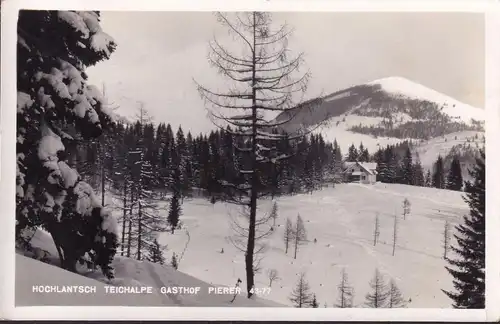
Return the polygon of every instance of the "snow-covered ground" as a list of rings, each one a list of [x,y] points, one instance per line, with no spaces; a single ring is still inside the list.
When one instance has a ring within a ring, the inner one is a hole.
[[[321,306],[326,303],[330,308],[336,301],[341,269],[346,268],[350,281],[355,288],[355,304],[361,307],[369,288],[368,284],[377,266],[389,278],[394,278],[405,296],[413,301],[407,307],[431,307],[444,308],[451,307],[451,302],[440,289],[452,289],[451,277],[445,269],[445,262],[442,258],[442,233],[446,219],[453,225],[461,221],[461,216],[468,212],[461,193],[437,189],[378,183],[374,185],[342,184],[334,188],[326,188],[318,192],[279,199],[279,217],[276,230],[268,241],[268,247],[261,265],[262,271],[256,275],[256,287],[268,287],[267,269],[277,269],[282,280],[273,283],[270,294],[264,298],[290,305],[288,298],[296,282],[298,272],[305,271],[312,290],[316,294]],[[235,248],[227,239],[232,236],[228,215],[234,208],[222,203],[212,204],[203,200],[193,200],[184,202],[182,221],[189,230],[191,242],[178,270],[213,284],[233,285],[239,277],[245,282],[243,253]],[[300,248],[297,259],[293,260],[293,253],[289,251],[287,256],[284,251],[283,230],[287,216],[294,222],[299,212],[304,220],[310,242]],[[174,252],[178,254],[184,249],[187,238],[184,229],[173,234],[165,233],[160,236],[160,242],[169,246],[168,258]],[[392,239],[394,214],[402,215],[402,203],[405,197],[412,203],[411,213],[406,220],[400,219],[396,254],[392,257]],[[375,216],[378,212],[381,225],[380,243],[373,247],[373,236]],[[262,203],[261,213],[269,211],[271,204],[267,201]]]
[[[377,125],[384,119],[380,117],[368,117],[348,114],[330,118],[327,124],[321,126],[314,130],[314,133],[320,133],[326,141],[333,143],[336,139],[344,156],[348,153],[348,149],[353,143],[358,148],[361,142],[371,155],[376,152],[379,148],[384,148],[388,145],[392,145],[406,141],[402,139],[391,137],[375,137],[370,135],[352,132],[348,130],[352,127],[361,124],[365,126]]]
[[[479,149],[483,146],[482,139],[484,132],[470,131],[465,131],[448,134],[441,137],[437,137],[418,144],[415,148],[415,152],[419,154],[422,166],[426,169],[431,169],[437,158],[440,154],[443,158],[450,152],[453,147],[460,144],[465,145],[469,144],[474,147],[477,143]],[[477,134],[478,139],[474,139]],[[471,142],[467,142],[468,139]]]
[[[244,294],[237,296],[233,303],[230,302],[233,296],[229,294],[209,294],[209,287],[215,287],[196,278],[175,270],[169,266],[117,256],[112,263],[115,270],[115,277],[111,282],[104,278],[100,271],[91,272],[83,267],[79,267],[80,275],[62,269],[56,266],[32,259],[16,253],[16,279],[15,290],[16,306],[158,306],[239,307],[279,307],[284,305],[260,298],[250,300],[246,298]],[[96,291],[91,293],[41,293],[33,292],[33,286],[76,286],[95,287]],[[39,247],[49,252],[53,263],[58,265],[57,252],[49,234],[43,231],[38,231],[31,242],[33,246]],[[151,287],[151,293],[125,293],[117,294],[107,293],[105,286],[146,287]],[[199,292],[186,294],[162,293],[161,287],[199,287]]]
[[[452,290],[452,279],[445,269],[446,263],[443,259],[442,237],[445,219],[454,226],[468,210],[460,192],[392,184],[378,183],[374,185],[342,184],[313,193],[279,198],[278,203],[278,217],[275,230],[268,240],[260,271],[256,276],[256,288],[270,287],[266,274],[269,269],[276,269],[281,279],[272,283],[271,291],[266,291],[256,300],[248,300],[242,295],[231,305],[229,295],[187,295],[175,297],[155,294],[135,299],[123,295],[113,297],[97,295],[93,300],[81,295],[76,300],[76,304],[131,305],[240,306],[292,306],[288,298],[295,285],[298,274],[303,271],[322,308],[336,303],[341,270],[345,268],[355,292],[354,305],[363,307],[364,298],[369,289],[369,283],[376,267],[384,274],[387,280],[394,278],[407,299],[412,299],[407,307],[450,308],[451,302],[440,289]],[[182,218],[183,228],[173,233],[162,233],[159,237],[160,243],[168,245],[165,256],[169,261],[174,252],[178,255],[182,254],[189,236],[189,245],[176,271],[169,267],[120,257],[115,257],[116,278],[112,284],[125,286],[136,285],[157,287],[166,286],[199,286],[206,292],[209,285],[233,287],[239,277],[243,282],[239,285],[245,290],[244,254],[229,242],[234,233],[230,225],[230,215],[236,213],[235,206],[222,203],[212,204],[204,199],[190,199],[184,201]],[[17,304],[75,304],[72,300],[59,297],[52,299],[28,293],[31,285],[48,283],[87,284],[91,279],[76,275],[43,263],[17,256]],[[284,224],[288,216],[294,223],[298,214],[303,217],[309,242],[299,248],[297,259],[293,259],[293,247],[285,255],[283,238]],[[56,256],[53,244],[42,231],[32,241],[35,246],[40,246]],[[397,213],[400,217],[398,224],[398,238],[395,256],[392,256],[392,240],[394,217]],[[380,220],[380,236],[378,245],[373,246],[373,235],[376,213]],[[411,213],[404,221],[401,216],[404,197],[411,201]],[[85,274],[98,280],[93,283],[101,287],[106,281],[99,272]],[[270,212],[271,201],[261,201],[259,213]]]

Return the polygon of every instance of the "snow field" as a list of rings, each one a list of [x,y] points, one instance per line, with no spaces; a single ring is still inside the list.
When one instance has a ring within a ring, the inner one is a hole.
[[[274,232],[266,241],[267,246],[256,277],[256,288],[268,288],[267,270],[276,269],[281,279],[273,283],[270,292],[263,294],[256,300],[247,300],[244,293],[236,298],[233,304],[229,302],[232,296],[199,294],[178,296],[152,295],[140,302],[133,301],[133,305],[238,306],[292,306],[288,299],[300,272],[305,272],[312,292],[316,294],[320,307],[332,307],[338,298],[337,287],[340,281],[341,270],[345,268],[354,291],[354,306],[363,307],[365,294],[369,292],[369,282],[377,267],[387,279],[394,279],[405,297],[413,300],[407,307],[450,308],[451,302],[440,289],[452,289],[452,279],[445,269],[446,262],[442,258],[442,242],[444,223],[447,219],[452,226],[460,222],[468,210],[460,192],[402,185],[378,183],[374,185],[342,184],[311,193],[278,198],[278,217]],[[229,239],[234,235],[230,225],[230,215],[238,211],[234,206],[223,203],[212,204],[204,199],[186,199],[182,207],[183,229],[159,235],[160,244],[167,244],[165,255],[168,263],[174,252],[180,257],[187,241],[189,232],[190,242],[177,271],[170,267],[138,261],[117,255],[113,263],[116,277],[112,285],[127,286],[201,286],[204,293],[208,291],[202,287],[215,286],[234,287],[238,278],[243,281],[240,286],[244,292],[246,287],[244,253],[233,246]],[[101,303],[99,295],[88,301],[81,297],[62,301],[28,294],[26,289],[33,283],[54,282],[53,278],[70,276],[82,277],[34,260],[17,261],[18,303],[75,305],[95,303],[105,305],[128,305],[128,297],[114,297]],[[309,242],[299,248],[297,259],[293,258],[293,244],[289,248],[288,254],[284,253],[283,231],[287,216],[294,224],[299,213],[303,219]],[[53,262],[57,262],[57,253],[49,234],[38,230],[31,243],[50,252]],[[392,238],[395,213],[399,215],[396,254],[392,257]],[[373,236],[376,213],[379,213],[380,235],[377,245],[373,247]],[[402,204],[405,197],[411,202],[411,211],[404,221],[402,217]],[[268,200],[259,202],[259,215],[270,212],[272,203]],[[86,273],[80,268],[84,276],[107,282],[99,271]],[[26,262],[38,262],[41,268],[32,265],[26,266]],[[79,278],[72,281],[68,277],[68,283],[78,283]],[[51,271],[64,272],[55,276]],[[107,204],[114,205],[108,198]],[[116,209],[116,217],[121,213]],[[64,284],[64,279],[56,283]]]
[[[238,297],[231,303],[232,296],[225,294],[209,294],[208,289],[212,286],[200,280],[176,270],[170,267],[120,256],[116,256],[112,264],[115,269],[115,278],[110,283],[99,270],[94,272],[87,270],[82,266],[78,266],[81,275],[69,272],[56,266],[35,260],[16,253],[16,306],[138,306],[166,306],[231,307],[277,307],[284,306],[268,300],[258,298],[249,300],[242,295]],[[41,285],[58,286],[76,286],[74,285],[96,287],[96,292],[88,294],[76,293],[32,293],[32,287]],[[58,265],[57,252],[49,234],[43,231],[37,231],[32,241],[33,245],[44,249],[51,253],[50,262]],[[130,293],[114,294],[106,293],[105,285],[132,287],[153,287],[151,294],[138,294]],[[199,292],[195,294],[170,294],[162,293],[161,287],[200,287]]]
[[[278,217],[276,229],[267,242],[268,246],[261,264],[261,271],[256,276],[256,288],[268,287],[267,269],[277,269],[282,280],[274,282],[269,295],[263,297],[282,304],[291,305],[288,298],[295,285],[299,273],[305,271],[312,291],[316,294],[321,308],[326,303],[330,308],[337,300],[337,286],[342,268],[346,268],[350,282],[355,291],[354,304],[359,307],[363,307],[364,297],[369,289],[369,282],[377,266],[387,279],[394,278],[405,296],[413,300],[407,307],[451,307],[451,302],[440,289],[452,289],[451,276],[447,273],[442,255],[442,233],[446,219],[454,226],[468,210],[459,192],[401,185],[377,184],[373,186],[352,184],[345,184],[313,193],[280,198],[278,202]],[[207,282],[217,285],[233,286],[239,277],[243,282],[240,287],[245,287],[244,255],[227,240],[232,234],[229,222],[228,210],[233,208],[221,203],[213,205],[203,200],[185,200],[182,219],[189,229],[191,240],[187,251],[179,266],[179,270]],[[288,254],[284,254],[283,230],[287,216],[295,223],[298,212],[303,217],[309,242],[299,248],[297,259],[293,260],[293,247],[289,248]],[[172,252],[180,253],[185,245],[186,235],[180,230],[173,235],[166,233],[160,235],[160,242],[168,245],[167,259],[171,257]],[[392,256],[392,240],[394,216],[397,212],[400,217],[398,223],[398,238],[395,256]],[[380,218],[380,236],[378,245],[373,247],[373,235],[376,212]],[[402,219],[402,202],[406,196],[411,202],[411,212],[406,221]],[[261,204],[261,212],[269,212],[272,204],[266,201]]]

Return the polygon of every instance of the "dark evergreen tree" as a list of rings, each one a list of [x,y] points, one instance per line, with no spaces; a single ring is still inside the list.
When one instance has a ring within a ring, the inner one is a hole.
[[[176,253],[173,253],[171,261],[171,266],[175,269],[177,270],[178,268],[178,262],[177,258]]]
[[[485,154],[484,149],[480,151],[480,157],[476,159],[476,164],[469,174],[473,177],[473,182],[466,182],[465,189],[466,195],[465,200],[468,204],[470,209],[470,214],[464,217],[464,223],[456,226],[457,235],[454,235],[458,245],[450,247],[457,255],[456,259],[446,258],[450,265],[447,269],[454,279],[453,280],[455,291],[445,291],[446,295],[452,299],[454,308],[465,308],[480,309],[485,307]]]
[[[462,190],[463,184],[463,180],[461,167],[459,159],[455,156],[452,161],[451,164],[448,174],[446,184],[446,188],[451,190],[460,191]]]
[[[318,308],[319,306],[318,302],[317,301],[316,296],[314,293],[313,296],[311,303],[311,307],[314,308]]]
[[[401,183],[409,185],[414,185],[414,168],[413,164],[412,155],[410,148],[408,147],[403,158],[401,166],[402,172]]]
[[[443,158],[439,155],[434,165],[434,172],[432,178],[432,186],[436,188],[443,189],[445,188],[445,175],[444,171]]]
[[[413,166],[413,184],[417,186],[425,186],[425,181],[424,172],[419,158],[418,155],[417,155],[415,163]]]
[[[178,195],[174,194],[171,199],[167,221],[171,227],[171,233],[173,234],[175,230],[178,225],[180,216],[181,216],[182,211]]]
[[[353,143],[349,148],[347,158],[346,160],[350,162],[354,162],[358,160],[359,156],[359,154],[357,148],[356,148]]]
[[[432,180],[431,171],[429,170],[428,169],[425,177],[425,186],[428,187],[432,187]]]

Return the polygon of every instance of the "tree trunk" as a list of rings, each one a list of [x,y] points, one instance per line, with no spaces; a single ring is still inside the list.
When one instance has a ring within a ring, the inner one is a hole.
[[[142,243],[141,245],[142,237],[142,208],[141,203],[139,200],[138,207],[138,230],[137,249],[137,260],[141,260],[141,253]]]
[[[126,231],[127,210],[126,208],[127,204],[127,185],[125,180],[123,195],[124,198],[123,203],[123,218],[122,227],[121,250],[121,256],[125,255],[124,254],[125,239]]]
[[[127,257],[130,257],[131,253],[132,227],[132,219],[133,207],[134,199],[133,201],[134,195],[133,197],[133,192],[132,187],[130,191],[131,197],[130,201],[129,218],[128,226],[127,245]]]
[[[245,257],[245,265],[247,284],[247,297],[250,298],[253,294],[251,291],[254,285],[254,274],[253,265],[255,242],[256,211],[257,205],[257,185],[258,187],[257,170],[257,115],[256,90],[254,87],[256,83],[256,68],[255,37],[256,29],[255,22],[256,24],[255,13],[253,13],[253,43],[254,43],[252,56],[252,138],[251,161],[251,168],[252,172],[251,177],[250,210],[248,239]]]
[[[101,180],[102,202],[101,204],[104,208],[105,204],[105,176],[104,159],[104,153],[101,162],[102,166],[101,167]],[[102,151],[102,148],[101,149]]]
[[[294,259],[296,259],[298,246],[298,239],[295,239],[295,248],[294,255]]]

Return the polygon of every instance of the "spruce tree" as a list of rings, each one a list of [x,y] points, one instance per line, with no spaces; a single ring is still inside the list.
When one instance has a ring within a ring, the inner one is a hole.
[[[429,170],[428,169],[425,177],[425,184],[424,182],[425,187],[432,187],[432,180],[431,171]]]
[[[417,154],[416,160],[413,166],[413,184],[416,186],[425,186],[425,180],[423,168],[422,166],[419,158]]]
[[[446,184],[446,188],[451,190],[460,191],[462,190],[463,184],[463,180],[461,167],[460,162],[457,156],[455,156],[452,161],[451,164],[450,169],[448,173]]]
[[[414,185],[414,168],[413,164],[412,155],[410,148],[408,147],[403,158],[402,165],[401,164],[402,172],[402,177],[401,182],[404,184],[410,185]]]
[[[347,161],[352,162],[358,161],[359,155],[357,148],[356,148],[353,143],[349,148],[348,151]]]
[[[442,189],[445,188],[445,177],[443,160],[444,159],[440,156],[439,155],[434,165],[434,172],[432,178],[432,186],[436,188]]]
[[[88,84],[85,69],[109,58],[116,47],[114,40],[101,29],[99,11],[67,11],[21,10],[18,17],[17,68],[17,127],[16,146],[17,150],[16,199],[16,238],[20,237],[22,231],[28,228],[43,227],[51,234],[63,268],[76,273],[76,261],[88,252],[96,255],[95,262],[109,279],[113,277],[111,263],[116,252],[118,231],[113,215],[101,205],[92,188],[70,165],[70,148],[81,142],[97,141],[105,129],[113,128],[112,115],[99,89]]]
[[[464,223],[456,226],[458,234],[454,235],[458,245],[450,248],[458,256],[454,259],[446,258],[450,266],[446,268],[453,277],[455,291],[445,291],[445,294],[452,299],[454,308],[466,308],[479,309],[485,307],[485,153],[483,148],[480,152],[480,157],[476,159],[476,165],[469,172],[473,178],[473,182],[466,182],[465,188],[466,196],[464,199],[469,206],[470,212],[468,216],[464,216]]]
[[[167,220],[169,225],[171,226],[171,233],[174,234],[174,232],[179,222],[179,219],[181,215],[182,211],[178,194],[174,194],[171,199],[170,204],[168,216]]]
[[[314,293],[313,296],[310,306],[313,308],[318,308],[319,306],[318,302],[317,301],[316,296]]]

